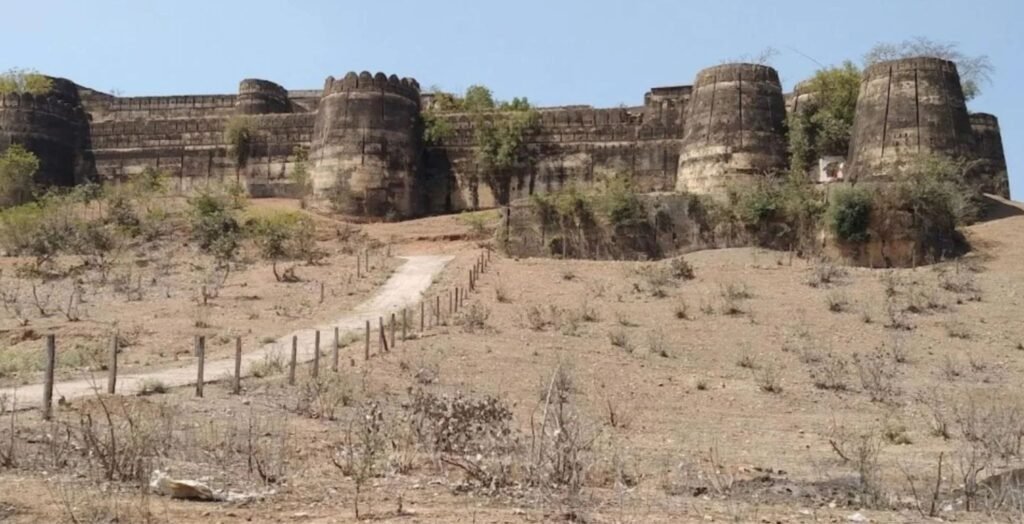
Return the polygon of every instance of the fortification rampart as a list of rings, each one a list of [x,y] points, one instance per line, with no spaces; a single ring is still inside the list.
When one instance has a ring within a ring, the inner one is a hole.
[[[728,186],[752,182],[758,175],[783,171],[788,165],[784,120],[787,113],[806,108],[816,95],[803,83],[784,99],[776,70],[754,64],[726,64],[699,71],[693,86],[654,87],[644,94],[642,106],[599,108],[584,105],[538,108],[539,124],[525,138],[525,160],[498,178],[476,166],[476,127],[481,119],[502,118],[501,114],[433,113],[453,131],[442,139],[423,145],[422,111],[434,107],[434,96],[421,93],[417,80],[392,75],[351,72],[340,78],[328,77],[321,89],[289,90],[267,79],[241,80],[237,94],[142,97],[118,97],[81,87],[66,79],[54,79],[53,90],[45,97],[19,96],[0,97],[0,147],[23,142],[44,160],[40,179],[48,183],[71,184],[92,174],[92,156],[99,179],[118,179],[154,166],[171,172],[181,190],[212,181],[239,181],[257,195],[285,193],[298,148],[306,148],[317,206],[372,216],[409,216],[491,207],[534,194],[559,190],[568,186],[596,184],[615,174],[630,174],[641,191],[680,191],[721,195]],[[997,120],[986,114],[968,118],[955,65],[942,60],[923,58],[880,63],[864,71],[846,172],[873,177],[890,171],[920,152],[975,159],[978,167],[971,175],[986,180],[1002,175],[997,189],[1005,187],[1005,164]],[[245,165],[236,165],[223,133],[230,119],[245,115],[254,127]]]
[[[40,158],[40,169],[36,176],[38,182],[47,185],[72,185],[90,176],[91,164],[85,156],[89,144],[87,118],[79,106],[72,100],[70,95],[62,90],[56,90],[49,95],[15,94],[0,95],[0,150],[5,150],[10,143],[22,144]]]

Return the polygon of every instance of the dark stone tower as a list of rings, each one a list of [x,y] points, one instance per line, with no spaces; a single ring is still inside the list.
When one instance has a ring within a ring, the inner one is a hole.
[[[1003,147],[998,119],[993,115],[985,113],[973,113],[969,116],[974,142],[974,152],[972,156],[976,164],[971,170],[971,174],[978,177],[982,183],[982,190],[1009,198],[1009,185],[1006,162]]]
[[[685,192],[721,194],[731,183],[742,183],[759,174],[785,169],[787,161],[784,129],[785,105],[777,72],[773,68],[752,64],[727,64],[705,69],[698,73],[688,106],[679,162],[676,189]]]
[[[343,79],[327,78],[319,104],[313,132],[311,152],[312,176],[316,205],[326,207],[332,200],[348,213],[379,217],[388,215],[409,216],[420,213],[414,204],[415,175],[421,158],[420,107],[419,85],[415,80],[377,74],[349,72]]]
[[[865,70],[859,94],[848,159],[848,177],[890,176],[915,155],[932,153],[956,158],[969,156],[972,149],[972,133],[958,72],[953,62],[936,58],[909,58],[878,63]]]
[[[262,114],[285,113],[290,112],[290,104],[287,90],[278,84],[266,80],[254,79],[245,79],[240,82],[238,96],[236,100],[236,112],[240,114]]]
[[[91,177],[92,164],[83,153],[89,146],[88,142],[89,130],[87,117],[81,107],[76,84],[64,79],[52,77],[53,89],[45,95],[17,94],[0,95],[0,152],[12,144],[20,144],[37,156],[40,162],[40,168],[35,180],[42,185],[70,186]]]

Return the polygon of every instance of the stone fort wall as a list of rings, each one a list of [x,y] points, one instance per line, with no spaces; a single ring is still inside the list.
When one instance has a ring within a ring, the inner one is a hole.
[[[749,64],[726,64],[699,71],[693,85],[651,88],[639,106],[610,108],[582,106],[539,108],[540,126],[527,139],[531,162],[516,169],[507,187],[490,187],[474,164],[474,118],[462,113],[442,113],[455,132],[440,143],[423,144],[421,114],[431,101],[415,80],[366,72],[327,79],[322,90],[289,90],[268,80],[244,79],[235,94],[144,97],[117,97],[55,78],[55,90],[47,96],[9,95],[0,98],[0,150],[12,143],[22,143],[42,158],[41,182],[68,185],[90,178],[114,182],[153,166],[168,172],[181,192],[226,181],[244,184],[253,196],[291,195],[290,173],[295,169],[298,149],[307,151],[316,200],[321,207],[339,188],[347,192],[346,211],[371,216],[414,216],[490,207],[538,193],[555,191],[574,184],[589,185],[619,173],[631,173],[642,191],[720,192],[728,184],[787,168],[784,116],[814,93],[784,96],[774,68]],[[923,58],[885,62],[865,70],[848,161],[852,176],[870,176],[898,165],[912,154],[928,152],[980,158],[987,171],[1006,170],[997,120],[989,115],[968,116],[955,65],[941,60]],[[240,114],[250,118],[255,132],[247,165],[236,166],[223,133],[229,121]]]

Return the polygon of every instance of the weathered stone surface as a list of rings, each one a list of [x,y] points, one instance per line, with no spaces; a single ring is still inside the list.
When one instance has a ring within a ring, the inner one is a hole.
[[[1009,198],[1009,182],[1007,174],[1007,168],[998,119],[993,115],[985,113],[973,113],[969,115],[974,143],[974,151],[972,157],[976,163],[971,170],[970,176],[979,180],[982,185],[983,190]]]
[[[88,153],[91,149],[87,116],[81,109],[77,91],[70,81],[63,79],[53,79],[54,85],[52,92],[46,95],[18,94],[0,95],[0,153],[13,143],[22,144],[40,158],[40,169],[36,176],[37,182],[46,185],[69,186],[92,177],[93,167]]]
[[[847,176],[853,178],[891,175],[897,173],[906,162],[919,154],[938,154],[956,158],[969,156],[972,151],[973,138],[959,76],[954,63],[936,58],[909,58],[878,63],[865,70],[858,99],[847,167]]]
[[[686,119],[685,133],[682,142],[676,186],[677,191],[721,195],[729,185],[747,183],[757,176],[785,169],[787,164],[785,133],[785,105],[777,72],[770,67],[752,64],[726,64],[702,70],[697,76]]]
[[[431,102],[415,80],[366,72],[327,79],[323,89],[290,91],[268,80],[243,79],[237,94],[146,97],[118,97],[55,78],[54,91],[45,97],[11,95],[0,98],[0,150],[11,143],[23,143],[42,158],[41,183],[70,185],[95,175],[101,180],[118,180],[154,166],[170,173],[175,190],[186,191],[212,184],[240,182],[255,196],[292,195],[290,175],[296,166],[298,149],[306,150],[315,192],[314,205],[325,209],[338,188],[344,189],[343,208],[358,215],[406,217],[496,206],[534,194],[556,191],[571,185],[596,185],[616,174],[631,174],[639,190],[721,194],[726,187],[787,166],[784,124],[786,110],[797,111],[815,96],[800,85],[784,101],[776,71],[768,67],[749,64],[727,64],[700,71],[694,86],[653,87],[644,95],[642,106],[607,108],[576,106],[540,108],[540,125],[526,140],[531,161],[514,169],[511,177],[499,187],[491,187],[474,162],[474,118],[464,113],[441,113],[455,132],[441,143],[422,145],[421,115]],[[984,174],[1006,169],[997,124],[993,116],[968,120],[954,65],[934,58],[879,63],[864,73],[850,158],[868,177],[921,151],[977,158]],[[247,163],[236,167],[223,133],[227,122],[238,115],[247,115],[255,129]]]
[[[413,80],[388,77],[381,73],[371,76],[367,71],[357,75],[351,72],[341,79],[328,78],[317,110],[311,152],[313,189],[319,206],[327,208],[329,200],[342,201],[342,211],[368,216],[412,216],[420,212],[413,197],[417,171],[421,156],[420,105],[419,85]]]

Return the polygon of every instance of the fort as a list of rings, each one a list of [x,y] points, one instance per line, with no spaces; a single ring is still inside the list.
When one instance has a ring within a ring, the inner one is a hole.
[[[610,108],[582,106],[539,108],[539,124],[526,139],[532,161],[518,169],[501,188],[484,183],[475,164],[474,118],[458,111],[437,113],[453,130],[442,141],[424,142],[422,113],[433,106],[433,94],[422,92],[416,80],[365,72],[327,78],[321,90],[290,90],[267,80],[247,79],[240,82],[237,94],[146,97],[116,97],[58,78],[47,95],[11,94],[0,96],[0,148],[19,142],[41,157],[40,182],[68,186],[87,180],[117,181],[152,166],[168,173],[180,192],[225,180],[241,183],[253,197],[293,194],[290,174],[301,160],[308,163],[315,205],[324,206],[331,192],[345,191],[348,213],[376,217],[403,218],[498,206],[533,194],[551,192],[571,184],[590,184],[612,174],[630,173],[642,192],[720,193],[726,186],[787,169],[786,115],[814,95],[799,84],[793,94],[784,94],[776,70],[760,64],[723,64],[699,71],[693,84],[651,88],[639,106]],[[968,113],[955,64],[937,58],[912,58],[874,64],[864,72],[845,172],[846,179],[889,175],[913,155],[928,152],[976,160],[978,177],[1003,177],[991,190],[1006,188],[1006,168],[996,116]],[[231,118],[246,116],[254,131],[243,166],[231,153],[224,132]]]

